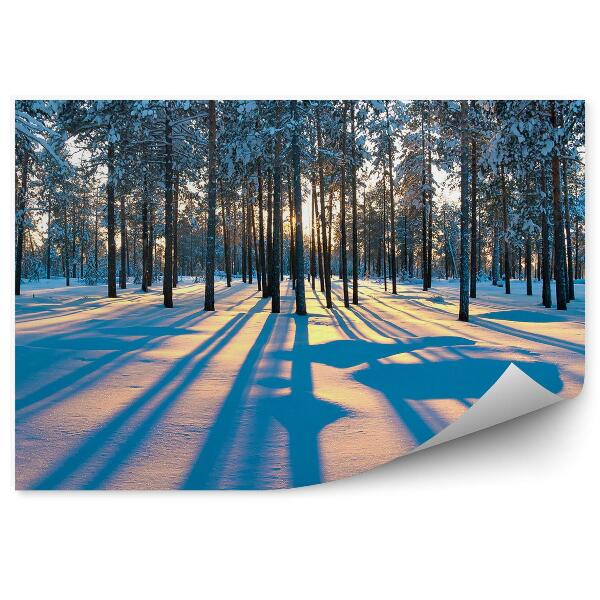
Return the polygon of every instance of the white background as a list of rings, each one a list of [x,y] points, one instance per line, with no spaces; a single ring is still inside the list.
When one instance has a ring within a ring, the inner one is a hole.
[[[245,1],[241,2],[37,1],[2,3],[0,42],[2,101],[2,297],[0,531],[1,562],[0,589],[4,598],[254,598],[590,598],[598,595],[600,388],[598,374],[598,316],[590,299],[598,297],[598,244],[594,239],[598,180],[593,161],[597,139],[598,34],[590,3],[577,1],[427,2]],[[571,97],[587,99],[588,225],[588,374],[583,396],[499,427],[399,461],[354,479],[296,491],[235,493],[18,493],[14,492],[13,375],[13,102],[15,97],[210,97],[442,97]]]

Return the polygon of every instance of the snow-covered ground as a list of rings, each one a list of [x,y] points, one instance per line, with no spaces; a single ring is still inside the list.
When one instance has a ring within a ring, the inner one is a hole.
[[[109,301],[105,286],[64,286],[64,280],[43,281],[22,286],[22,295],[16,299],[16,475],[18,488],[274,488],[328,481],[366,470],[407,453],[463,414],[495,382],[512,361],[549,390],[571,398],[581,390],[584,374],[584,284],[576,285],[576,299],[566,313],[541,308],[539,283],[534,285],[534,297],[526,297],[523,282],[513,281],[511,296],[485,282],[479,285],[479,298],[471,302],[471,323],[457,322],[458,282],[435,280],[433,290],[424,293],[415,283],[399,284],[397,296],[384,292],[381,282],[361,282],[359,307],[343,309],[340,281],[334,281],[335,309],[326,310],[323,294],[307,289],[308,318],[293,315],[293,291],[287,281],[282,286],[282,314],[270,315],[270,299],[262,299],[256,288],[236,280],[228,290],[221,280],[216,284],[216,312],[203,313],[203,285],[187,280],[174,291],[174,310],[163,309],[159,287],[145,295],[135,286]]]

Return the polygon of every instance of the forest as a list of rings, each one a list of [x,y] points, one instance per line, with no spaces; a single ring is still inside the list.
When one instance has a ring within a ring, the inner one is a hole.
[[[19,295],[22,281],[64,277],[67,287],[74,280],[106,285],[108,298],[131,285],[146,289],[161,286],[165,308],[173,307],[173,290],[183,275],[205,283],[204,310],[214,310],[214,277],[239,278],[271,299],[273,313],[280,311],[280,281],[287,276],[294,286],[296,313],[306,313],[305,286],[310,285],[332,306],[332,278],[342,280],[343,305],[359,304],[361,281],[378,278],[390,294],[396,294],[399,282],[421,280],[424,291],[435,286],[437,278],[460,280],[459,320],[469,320],[469,301],[482,285],[502,286],[509,295],[513,278],[526,281],[526,294],[533,294],[533,280],[541,282],[541,303],[564,311],[574,296],[574,281],[585,279],[584,158],[584,104],[580,101],[350,101],[151,101],[22,101],[16,101],[15,242],[15,293]]]
[[[138,489],[273,488],[308,485],[354,475],[410,452],[460,417],[494,386],[509,386],[506,373],[517,374],[521,391],[575,397],[583,385],[585,344],[585,175],[584,102],[572,100],[232,100],[103,100],[30,101],[16,101],[15,226],[16,481],[18,489]]]

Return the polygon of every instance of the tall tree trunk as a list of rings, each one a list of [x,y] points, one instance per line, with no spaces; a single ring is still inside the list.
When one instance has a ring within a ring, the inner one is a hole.
[[[384,291],[387,291],[387,229],[386,206],[386,183],[385,166],[382,181],[383,186],[382,203],[382,225],[383,229],[382,234],[382,263],[383,269]]]
[[[510,281],[512,269],[511,270],[510,249],[508,238],[508,198],[506,186],[506,181],[504,165],[501,165],[501,189],[502,199],[503,221],[504,253],[504,269],[505,291],[506,295],[511,293]]]
[[[69,222],[68,218],[69,210],[69,206],[68,197],[65,197],[63,207],[63,239],[65,274],[65,285],[70,287],[70,254],[69,231]]]
[[[253,278],[253,252],[252,250],[253,246],[252,242],[253,236],[253,221],[254,221],[250,190],[250,184],[247,182],[246,209],[246,236],[247,248],[246,252],[247,262],[247,270],[248,282],[251,286]]]
[[[205,281],[205,298],[204,311],[214,311],[214,282],[215,260],[216,216],[216,197],[217,193],[216,184],[216,108],[214,100],[209,100],[209,127],[208,150],[208,209],[207,242],[206,270]]]
[[[354,100],[350,104],[351,130],[351,162],[352,160],[351,171],[352,203],[352,268],[353,272],[352,285],[352,303],[356,305],[359,303],[358,280],[359,264],[358,241],[358,219],[357,196],[356,159],[356,138]]]
[[[392,293],[397,294],[396,253],[396,228],[395,217],[394,194],[393,159],[393,154],[391,132],[389,118],[388,100],[386,103],[387,137],[387,149],[390,195],[390,249],[391,267]]]
[[[23,251],[25,224],[26,201],[27,195],[29,160],[29,153],[25,151],[22,158],[21,175],[21,185],[19,190],[16,185],[18,199],[17,208],[18,209],[17,218],[16,252],[15,253],[16,262],[15,267],[15,295],[20,295],[22,273]]]
[[[304,276],[304,248],[302,218],[302,196],[301,181],[300,158],[300,151],[298,135],[298,120],[297,101],[291,101],[292,117],[293,123],[292,146],[293,176],[295,218],[296,276],[296,314],[301,315],[306,315],[305,287]]]
[[[120,259],[119,282],[119,289],[126,289],[127,274],[126,267],[127,258],[126,237],[126,221],[125,198],[125,194],[121,191],[119,200],[120,204]]]
[[[180,177],[179,171],[175,171],[174,175],[173,196],[173,236],[172,234],[173,242],[173,274],[172,281],[173,288],[176,288],[178,283],[178,232],[179,210],[179,199]]]
[[[273,313],[280,313],[280,271],[281,249],[282,193],[281,156],[282,151],[281,126],[281,106],[280,101],[276,101],[275,117],[276,135],[274,149],[273,192],[273,230],[272,253],[271,297],[271,307]]]
[[[259,233],[258,240],[259,246],[258,250],[259,254],[262,288],[262,297],[268,297],[269,295],[268,285],[266,271],[265,242],[263,204],[263,181],[261,169],[261,159],[259,158],[257,162],[258,199],[258,213]]]
[[[315,283],[317,266],[316,261],[315,227],[315,209],[317,192],[316,191],[316,179],[313,173],[311,171],[311,226],[310,249],[310,270],[311,288],[315,291]]]
[[[245,284],[247,281],[247,251],[246,228],[246,223],[247,219],[246,214],[246,195],[243,188],[241,196],[241,262],[242,280]]]
[[[549,211],[545,169],[542,163],[541,169],[540,182],[540,189],[542,196],[541,230],[542,242],[542,302],[545,308],[551,308],[552,304],[551,295],[551,261],[550,257],[549,226]]]
[[[431,136],[428,123],[428,218],[427,267],[427,285],[428,289],[432,287],[432,276],[433,226],[433,183],[432,170],[431,147]]]
[[[221,181],[220,187],[221,205],[222,224],[223,234],[224,256],[224,268],[226,276],[226,286],[231,288],[231,265],[230,254],[231,250],[230,248],[231,244],[230,242],[229,227],[227,209],[225,197],[226,195],[224,191],[222,180]]]
[[[569,200],[567,170],[567,162],[563,158],[562,163],[563,194],[566,240],[567,278],[568,284],[568,300],[575,300],[574,283],[574,277],[573,254],[571,230],[570,204]]]
[[[316,114],[317,136],[317,160],[319,179],[320,218],[321,222],[322,249],[323,255],[324,276],[326,303],[327,308],[332,308],[331,277],[331,258],[328,240],[326,222],[326,210],[325,197],[326,193],[325,186],[324,166],[323,153],[323,144],[319,109],[317,108]]]
[[[477,298],[476,288],[477,288],[477,201],[477,156],[476,141],[474,135],[471,135],[471,142],[471,208],[471,244],[470,267],[470,298]]]
[[[266,265],[267,287],[270,296],[271,295],[273,264],[273,218],[272,214],[273,208],[273,186],[271,169],[269,168],[267,172],[267,217],[266,240]]]
[[[108,254],[107,258],[108,298],[117,298],[116,285],[116,254],[115,231],[115,180],[114,155],[114,144],[111,140],[108,144],[108,159],[107,163],[108,169],[107,183],[106,187],[107,193],[107,223],[108,245]]]
[[[529,297],[533,294],[532,287],[532,257],[531,238],[529,234],[527,234],[525,242],[525,260],[526,282],[526,293]]]
[[[464,99],[461,103],[461,162],[460,185],[461,212],[460,223],[460,284],[459,321],[469,321],[469,184],[469,175],[468,171],[469,167],[469,137],[467,131],[467,103]]]
[[[425,146],[424,109],[422,104],[421,111],[421,153],[422,157],[421,182],[422,183],[421,192],[422,213],[421,215],[422,233],[421,240],[422,282],[422,288],[425,292],[428,288],[428,275],[427,271],[428,265],[428,240],[427,229],[428,217],[427,213],[428,207],[427,202],[426,179],[426,163]]]
[[[51,195],[48,195],[48,216],[47,233],[46,256],[46,278],[49,279],[51,278],[51,247],[52,241],[51,236],[52,214],[52,206]]]
[[[144,171],[143,179],[142,200],[142,265],[141,288],[143,292],[148,292],[148,274],[149,242],[148,238],[149,234],[148,227],[148,205],[147,182],[147,176]]]
[[[294,206],[292,184],[292,179],[291,170],[288,164],[287,169],[287,180],[288,202],[290,234],[289,255],[289,269],[290,279],[292,282],[292,288],[295,289],[295,281],[296,277],[295,268],[295,252],[294,229]]]
[[[560,167],[558,155],[555,148],[552,158],[551,166],[552,178],[553,214],[554,230],[555,277],[556,289],[556,302],[558,310],[567,310],[567,295],[565,266],[566,262],[565,257],[565,234],[561,199],[560,176]],[[556,110],[554,101],[550,101],[551,123],[555,131],[558,127]]]
[[[348,274],[347,273],[347,239],[346,216],[346,185],[347,153],[346,135],[347,123],[347,102],[344,101],[341,138],[341,149],[342,153],[341,170],[340,207],[340,227],[341,231],[340,242],[340,256],[343,291],[344,306],[348,309],[349,305]]]
[[[254,216],[254,208],[251,204],[251,220],[254,249],[254,253],[256,258],[256,273],[257,287],[258,291],[262,291],[262,280],[260,266],[259,254],[257,238],[256,227],[256,222]]]
[[[164,262],[163,285],[163,295],[164,305],[167,309],[173,307],[173,227],[173,157],[171,115],[167,105],[165,108],[165,153],[164,157],[165,163],[164,181],[165,187],[165,239]]]

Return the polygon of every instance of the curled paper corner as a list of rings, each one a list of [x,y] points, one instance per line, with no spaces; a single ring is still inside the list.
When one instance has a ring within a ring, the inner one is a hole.
[[[524,372],[514,363],[510,363],[504,372],[489,390],[468,410],[457,420],[422,444],[413,449],[411,453],[417,452],[476,432],[519,417],[526,414],[551,405],[560,401],[561,397],[549,391]]]

